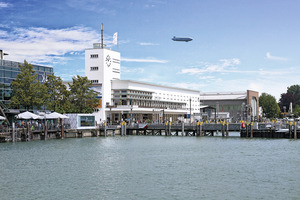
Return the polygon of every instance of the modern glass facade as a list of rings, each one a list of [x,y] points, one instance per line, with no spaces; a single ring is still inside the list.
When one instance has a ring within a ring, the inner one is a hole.
[[[25,63],[21,63],[12,61],[4,60],[0,60],[0,101],[4,104],[9,104],[9,101],[11,97],[11,88],[10,86],[11,82],[18,76],[16,75],[20,73],[19,64],[23,65]],[[38,73],[38,80],[42,83],[44,79],[45,81],[46,76],[53,73],[53,68],[51,67],[36,65],[32,64],[34,70],[37,75]]]

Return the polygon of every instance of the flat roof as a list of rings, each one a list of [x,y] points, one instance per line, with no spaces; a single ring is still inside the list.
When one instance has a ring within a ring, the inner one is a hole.
[[[167,86],[156,84],[143,82],[130,80],[113,80],[113,82],[117,82],[118,81],[123,82],[134,83],[147,85],[152,86],[167,88],[179,90],[184,90],[192,92],[196,92],[200,93],[200,91],[199,90],[195,90],[183,88],[174,87],[170,86]]]
[[[247,92],[212,92],[210,93],[200,93],[200,99],[203,100],[242,100],[247,98]]]

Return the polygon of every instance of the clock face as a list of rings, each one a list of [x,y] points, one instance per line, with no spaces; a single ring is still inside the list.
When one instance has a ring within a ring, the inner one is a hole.
[[[111,59],[109,55],[108,54],[105,60],[107,66],[110,67],[111,63]]]

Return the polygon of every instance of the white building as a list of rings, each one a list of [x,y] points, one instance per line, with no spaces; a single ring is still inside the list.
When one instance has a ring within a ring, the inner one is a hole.
[[[101,92],[99,97],[100,101],[99,112],[95,113],[97,122],[100,122],[100,120],[106,120],[106,115],[105,110],[106,106],[112,104],[111,95],[112,97],[112,88],[111,88],[113,80],[120,80],[120,53],[118,52],[107,49],[101,47],[100,43],[95,43],[92,48],[85,50],[85,74],[88,78],[94,85],[93,89],[98,92]]]
[[[197,90],[183,89],[172,87],[127,80],[120,80],[120,53],[106,48],[101,48],[101,45],[97,43],[91,48],[85,50],[85,75],[92,81],[95,90],[101,93],[99,97],[101,104],[98,111],[95,114],[98,123],[104,120],[115,122],[124,120],[133,121],[139,121],[139,122],[148,120],[157,122],[182,120],[184,116],[188,117],[200,112],[200,91]]]
[[[229,115],[233,122],[241,120],[253,120],[258,118],[259,114],[259,93],[255,91],[248,90],[243,92],[221,92],[217,93],[213,92],[209,93],[201,93],[201,97],[200,99],[202,105],[207,105],[215,108],[216,112],[217,118],[221,118],[220,112],[227,112],[231,115]]]

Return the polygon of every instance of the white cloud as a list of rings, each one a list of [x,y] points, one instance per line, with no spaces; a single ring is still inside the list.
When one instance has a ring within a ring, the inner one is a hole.
[[[287,58],[282,57],[272,56],[268,51],[266,54],[266,58],[271,60],[280,61],[286,61],[289,59]]]
[[[169,62],[165,60],[149,59],[139,59],[123,58],[122,56],[121,61],[128,62],[136,62],[151,63],[166,63]]]
[[[0,37],[4,37],[3,38],[8,36],[7,32],[5,31],[0,30]]]
[[[182,69],[180,73],[183,74],[188,74],[193,75],[207,73],[220,72],[224,73],[225,72],[233,72],[232,68],[235,66],[240,64],[241,63],[239,59],[235,58],[231,59],[223,59],[219,60],[220,62],[221,63],[213,64],[205,64],[205,66],[201,68],[195,67],[190,68]]]
[[[69,58],[64,57],[66,53],[78,52],[82,52],[86,48],[91,46],[94,42],[99,42],[100,34],[93,30],[89,28],[81,26],[74,27],[62,29],[50,29],[39,27],[32,27],[27,29],[23,28],[17,28],[10,32],[5,31],[1,31],[0,34],[3,37],[0,37],[1,48],[10,54],[5,58],[7,59],[23,62],[25,59],[29,62],[36,63],[51,63],[59,61],[60,62],[64,61]]]
[[[235,67],[241,63],[239,59],[233,58],[235,59],[224,59],[218,60],[221,62],[216,64],[212,64],[208,63],[204,64],[204,67],[197,67],[185,68],[180,71],[179,74],[200,75],[207,73],[219,73],[223,75],[227,73],[244,74],[250,74],[264,76],[268,76],[272,75],[273,76],[282,75],[290,73],[290,71],[282,69],[278,70],[267,70],[263,69],[255,70],[240,70]]]
[[[0,8],[6,8],[12,6],[12,4],[4,2],[0,2]]]
[[[107,1],[108,0],[84,0],[86,1],[78,0],[66,0],[66,3],[69,7],[77,9],[84,10],[92,12],[100,13],[106,15],[116,15],[116,10],[114,9],[112,9],[116,7],[116,2],[111,0]],[[109,5],[110,3],[110,7]]]

